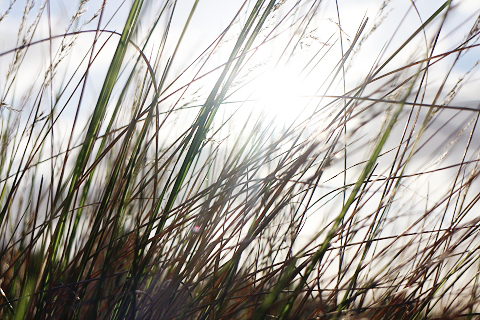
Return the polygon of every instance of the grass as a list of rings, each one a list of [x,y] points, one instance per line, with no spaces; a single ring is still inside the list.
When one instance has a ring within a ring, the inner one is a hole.
[[[480,110],[475,88],[478,60],[480,8],[457,1],[400,4],[388,1],[375,4],[377,11],[360,12],[354,4],[335,1],[246,1],[209,3],[203,0],[181,1],[79,2],[75,9],[52,1],[37,3],[28,0],[1,4],[0,26],[5,39],[0,50],[1,91],[0,166],[0,318],[5,319],[238,319],[475,319],[480,313],[479,283],[478,184],[480,146],[476,129]],[[219,22],[223,29],[214,34]]]

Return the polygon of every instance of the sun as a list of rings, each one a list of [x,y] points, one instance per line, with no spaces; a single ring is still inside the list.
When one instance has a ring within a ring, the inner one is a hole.
[[[305,92],[306,86],[299,73],[299,69],[291,65],[285,65],[279,66],[277,65],[266,70],[251,83],[252,91],[251,100],[255,102],[255,108],[259,111],[266,117],[280,124],[289,124],[295,121],[304,108],[305,98]]]

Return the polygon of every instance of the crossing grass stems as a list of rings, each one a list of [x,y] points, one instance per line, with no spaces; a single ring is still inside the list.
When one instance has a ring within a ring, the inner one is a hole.
[[[398,319],[475,317],[479,315],[477,186],[478,164],[478,106],[455,105],[456,99],[473,81],[478,62],[472,62],[468,53],[479,51],[479,19],[474,15],[447,32],[458,3],[454,1],[438,2],[427,16],[411,1],[410,8],[418,22],[406,37],[387,24],[392,2],[380,3],[377,15],[361,17],[353,35],[340,18],[358,14],[338,1],[241,1],[225,28],[195,56],[192,26],[204,5],[202,0],[182,1],[81,2],[64,27],[54,16],[57,12],[55,1],[35,2],[28,0],[3,5],[0,26],[15,21],[18,27],[15,40],[8,38],[1,49],[0,236],[0,318],[5,319],[236,319],[334,319],[345,318]],[[290,123],[278,122],[262,99],[259,82],[266,65],[295,70],[308,91],[293,102]],[[392,32],[385,45],[375,44],[375,59],[364,74],[351,75],[356,66],[365,66],[364,50],[379,31]],[[442,40],[446,35],[458,41],[446,49]],[[444,188],[437,192],[430,182],[440,179]],[[331,35],[318,26],[322,22],[334,27]],[[325,17],[329,5],[335,8],[333,16]],[[32,78],[32,63],[41,65]],[[122,22],[121,32],[112,26]],[[397,30],[408,24],[402,19]],[[407,63],[398,64],[409,53]]]

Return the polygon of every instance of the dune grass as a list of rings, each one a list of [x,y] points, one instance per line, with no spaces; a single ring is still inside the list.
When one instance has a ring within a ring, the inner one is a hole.
[[[477,318],[479,307],[478,167],[480,140],[476,130],[480,109],[475,87],[478,62],[480,7],[474,8],[465,19],[462,3],[429,1],[430,9],[413,3],[399,8],[389,1],[377,3],[377,12],[359,13],[353,2],[346,6],[341,1],[282,0],[231,1],[229,21],[215,37],[211,35],[217,24],[204,22],[219,14],[213,3],[201,0],[181,1],[79,2],[75,10],[50,1],[35,3],[28,0],[1,4],[0,26],[6,40],[0,49],[1,90],[0,167],[0,319],[395,319]],[[392,25],[389,18],[402,16]],[[210,42],[197,41],[204,35]]]

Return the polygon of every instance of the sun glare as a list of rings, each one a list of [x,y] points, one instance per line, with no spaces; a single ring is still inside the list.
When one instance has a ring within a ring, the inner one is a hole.
[[[302,83],[302,79],[298,73],[298,69],[288,66],[277,66],[265,72],[252,83],[254,87],[252,97],[255,102],[255,108],[258,108],[267,118],[272,119],[279,123],[288,124],[293,122],[301,112],[303,108],[302,99],[302,95],[305,89]]]

